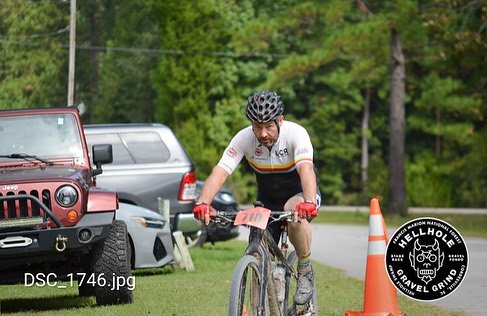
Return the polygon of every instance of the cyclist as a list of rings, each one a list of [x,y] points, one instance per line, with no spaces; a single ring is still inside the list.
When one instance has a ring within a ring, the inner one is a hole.
[[[310,260],[311,248],[311,229],[309,221],[317,215],[320,202],[320,194],[317,184],[317,179],[313,163],[313,148],[308,134],[305,128],[295,123],[284,120],[284,105],[279,95],[271,91],[257,92],[248,97],[246,108],[246,116],[251,121],[251,125],[241,130],[233,137],[218,163],[214,168],[204,184],[193,211],[195,219],[208,221],[211,201],[240,162],[244,155],[255,173],[258,187],[258,200],[262,202],[266,208],[273,210],[295,211],[298,215],[296,221],[288,224],[289,232],[289,238],[295,249],[298,257],[298,279],[295,300],[296,304],[304,304],[312,298],[314,275]],[[278,242],[281,224],[275,222],[267,226],[274,238]]]

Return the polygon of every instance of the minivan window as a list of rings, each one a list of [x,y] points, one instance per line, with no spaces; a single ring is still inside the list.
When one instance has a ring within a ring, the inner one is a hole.
[[[128,148],[132,156],[137,164],[152,163],[159,163],[166,162],[170,156],[169,150],[157,133],[151,132],[137,132],[135,133],[120,133],[121,137]]]
[[[113,152],[113,165],[128,164],[162,163],[168,161],[170,157],[170,151],[156,132],[133,132],[131,133],[114,133],[90,134],[86,135],[88,144],[91,146],[95,144],[112,144]]]

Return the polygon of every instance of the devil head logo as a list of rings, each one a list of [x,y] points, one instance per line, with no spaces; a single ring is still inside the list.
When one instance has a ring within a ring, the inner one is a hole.
[[[415,240],[413,251],[409,253],[409,259],[412,267],[417,273],[417,277],[423,281],[426,285],[428,283],[436,277],[436,272],[442,267],[444,258],[444,253],[440,249],[438,240],[435,239],[435,243],[432,245],[421,245],[418,239]]]

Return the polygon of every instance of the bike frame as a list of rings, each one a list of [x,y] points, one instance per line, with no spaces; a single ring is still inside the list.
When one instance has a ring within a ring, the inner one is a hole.
[[[257,254],[261,263],[260,268],[260,272],[263,277],[260,285],[259,310],[264,310],[268,283],[269,279],[268,280],[271,258],[271,254],[275,256],[286,268],[285,281],[285,308],[287,308],[287,304],[289,297],[289,283],[291,276],[296,276],[294,269],[289,263],[286,257],[288,246],[287,241],[288,231],[287,224],[283,224],[280,241],[281,247],[279,247],[267,229],[261,229],[256,227],[250,226],[249,243],[244,253],[246,255],[253,255]],[[273,215],[282,214],[282,212],[272,212]],[[277,307],[281,310],[281,305]],[[280,311],[282,315],[284,311]]]

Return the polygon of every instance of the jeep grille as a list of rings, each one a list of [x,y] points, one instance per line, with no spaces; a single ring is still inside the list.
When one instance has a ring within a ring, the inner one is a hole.
[[[42,210],[38,203],[34,203],[31,199],[25,199],[20,198],[16,199],[2,200],[2,203],[0,205],[0,219],[8,219],[17,218],[34,217],[41,216]],[[5,194],[0,193],[0,197],[4,196],[19,195],[26,195],[28,194],[34,196],[44,203],[48,208],[51,208],[51,193],[47,190],[43,190],[41,196],[39,196],[39,191],[33,190],[28,193],[24,191],[19,191],[18,193],[12,192],[8,192]]]
[[[23,218],[38,217],[43,215],[42,210],[39,204],[30,199],[24,198],[16,198],[14,199],[2,200],[2,203],[0,205],[0,219],[18,219]],[[25,191],[19,191],[18,193],[10,191],[5,194],[0,193],[0,197],[7,196],[12,196],[17,194],[19,196],[26,195],[30,195],[35,197],[41,201],[47,207],[51,210],[51,195],[49,190],[43,190],[40,197],[39,195],[39,191],[33,190],[28,193]]]
[[[55,223],[57,227],[63,227],[60,221],[53,213],[51,209],[51,201],[52,199],[49,190],[43,190],[41,195],[38,199],[38,191],[33,190],[28,193],[24,191],[20,191],[16,194],[13,192],[8,192],[4,195],[0,193],[0,228],[13,227],[30,226],[42,223],[46,221],[48,217]]]

